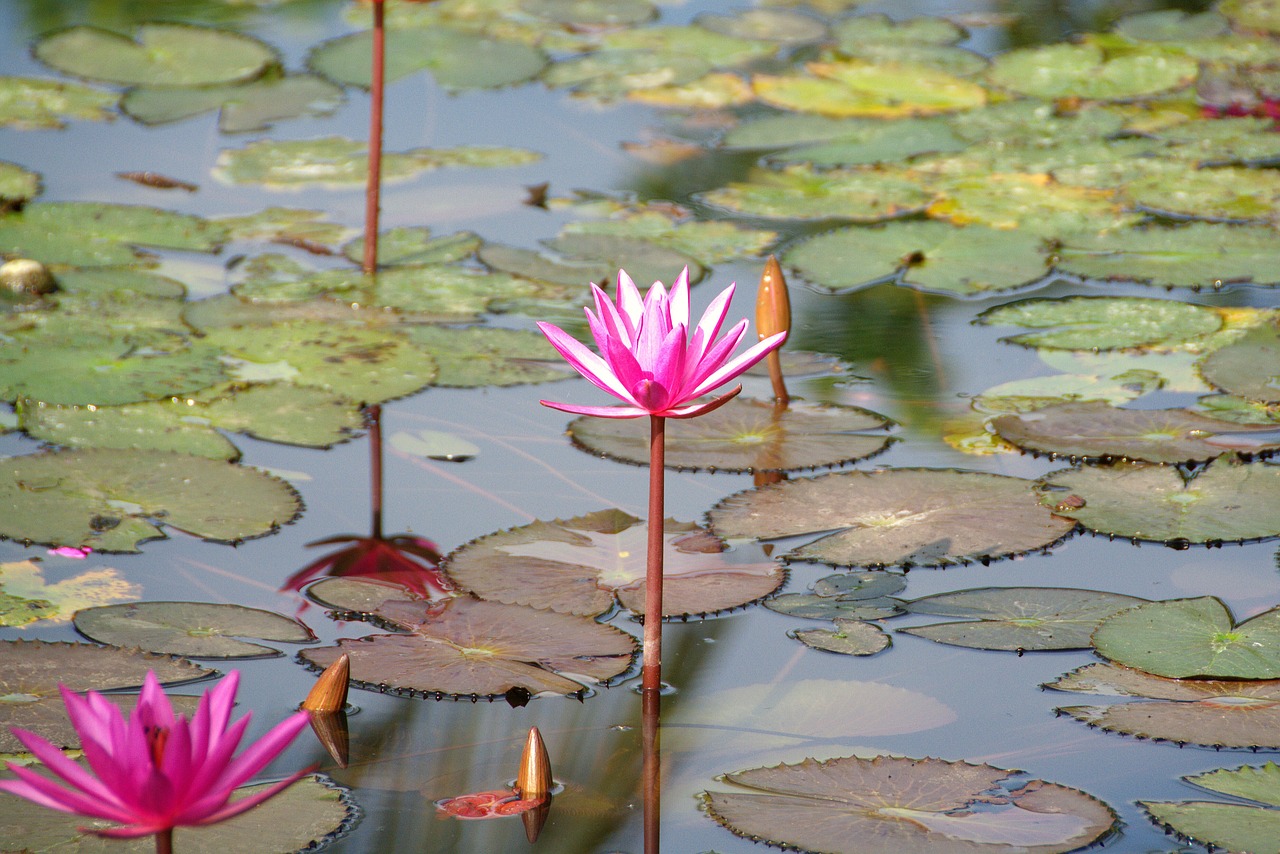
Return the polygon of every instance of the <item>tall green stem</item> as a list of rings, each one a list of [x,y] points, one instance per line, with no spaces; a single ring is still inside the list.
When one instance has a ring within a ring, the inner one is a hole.
[[[385,55],[384,0],[373,0],[373,43],[372,48],[370,126],[368,148],[368,173],[367,177],[363,267],[364,274],[372,274],[376,271],[380,191],[383,121],[383,105],[385,70]]]
[[[646,692],[658,692],[661,686],[660,670],[661,664],[662,601],[664,542],[665,417],[651,415],[650,464],[646,590],[643,639],[642,690]]]

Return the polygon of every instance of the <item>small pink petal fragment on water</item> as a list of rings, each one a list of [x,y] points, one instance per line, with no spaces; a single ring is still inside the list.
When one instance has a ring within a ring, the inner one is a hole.
[[[93,550],[87,547],[82,548],[65,546],[47,550],[49,554],[72,559],[85,559]]]

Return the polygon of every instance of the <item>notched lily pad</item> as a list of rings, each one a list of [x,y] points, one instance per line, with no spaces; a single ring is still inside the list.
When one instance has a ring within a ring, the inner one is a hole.
[[[433,384],[441,387],[472,388],[540,383],[568,378],[563,362],[548,346],[544,336],[533,331],[483,327],[416,326],[406,331],[409,341],[430,354],[438,368],[438,374]]]
[[[1234,851],[1265,851],[1273,847],[1280,832],[1280,791],[1280,767],[1272,761],[1260,766],[1243,766],[1233,769],[1221,769],[1202,774],[1183,777],[1184,781],[1209,791],[1255,802],[1251,804],[1217,801],[1137,802],[1151,819],[1166,831],[1215,849]]]
[[[1000,340],[1028,347],[1095,351],[1177,344],[1209,335],[1222,328],[1222,317],[1211,308],[1179,301],[1120,297],[1075,296],[1059,299],[1027,299],[990,309],[977,316],[976,323],[998,326],[1022,326],[1045,330],[1006,337]]]
[[[820,172],[804,164],[794,164],[779,170],[756,169],[750,173],[746,182],[732,182],[726,186],[699,194],[698,199],[704,203],[743,215],[790,220],[843,220],[862,223],[874,223],[921,212],[934,196],[919,183],[892,173],[873,170],[844,170]]]
[[[60,546],[90,547],[98,551],[134,552],[142,541],[164,537],[163,525],[212,541],[233,542],[264,535],[293,520],[301,511],[301,500],[287,483],[257,470],[215,460],[170,453],[117,450],[84,450],[11,457],[0,462],[0,535],[10,539]]]
[[[1143,603],[1144,599],[1101,591],[1064,588],[987,587],[933,595],[906,603],[907,613],[951,617],[972,618],[959,622],[941,623],[903,628],[898,631],[949,645],[980,649],[1015,651],[1086,649],[1091,645],[1090,637],[1099,622],[1117,612]]]
[[[1118,818],[1107,805],[1081,791],[1053,783],[1012,779],[1020,772],[962,762],[880,756],[873,759],[850,757],[755,769],[724,775],[724,781],[752,791],[704,792],[704,804],[712,818],[739,836],[779,847],[830,854],[900,854],[905,851],[939,851],[990,852],[1016,850],[1046,854],[1074,851],[1094,843],[1113,830]]]
[[[89,202],[46,202],[27,205],[23,211],[0,217],[0,256],[34,258],[48,265],[93,266],[122,266],[137,263],[139,259],[135,246],[205,252],[215,252],[226,238],[225,232],[216,223],[194,216],[149,207]]]
[[[141,598],[142,587],[125,580],[115,569],[107,568],[87,571],[51,584],[45,582],[41,566],[32,560],[0,564],[0,626],[21,627],[38,621],[53,624],[69,622],[75,612],[81,609]]]
[[[771,610],[790,616],[808,619],[833,620],[844,619],[867,620],[889,617],[902,613],[902,600],[891,597],[905,589],[906,580],[903,574],[880,571],[853,571],[826,576],[814,583],[812,594],[790,593],[770,598],[763,604]]]
[[[112,120],[115,116],[114,108],[119,98],[118,93],[96,89],[76,83],[35,78],[0,76],[0,126],[15,127],[21,129],[56,129],[64,127],[67,120],[73,119],[99,121]]]
[[[1217,388],[1253,401],[1269,404],[1280,403],[1280,327],[1273,323],[1266,323],[1249,330],[1237,341],[1213,352],[1200,363],[1200,370],[1205,379]]]
[[[599,616],[619,604],[637,614],[644,612],[647,523],[619,510],[604,510],[566,520],[542,521],[478,538],[449,555],[441,568],[459,587],[485,599],[586,616]],[[748,605],[776,591],[785,580],[785,570],[747,545],[734,549],[696,525],[668,520],[664,526],[663,617],[701,615]]]
[[[233,604],[149,601],[89,608],[79,611],[74,618],[76,629],[91,640],[119,647],[140,649],[151,652],[200,658],[249,658],[280,655],[276,648],[234,639],[244,637],[293,643],[308,643],[315,640],[315,635],[301,623],[277,613]]]
[[[1093,235],[1079,234],[1066,237],[1056,253],[1058,266],[1064,271],[1097,278],[1127,280],[1162,286],[1216,289],[1233,282],[1273,284],[1279,281],[1280,253],[1271,226],[1240,226],[1212,223],[1190,223],[1176,228],[1152,226]]]
[[[1199,66],[1193,58],[1160,51],[1129,50],[1109,57],[1095,44],[1057,44],[1017,50],[997,56],[987,78],[996,85],[1017,93],[1046,99],[1073,97],[1095,100],[1126,100],[1145,97],[1188,86],[1198,76]]]
[[[835,565],[882,566],[939,566],[976,561],[984,563],[1050,547],[1071,533],[1075,522],[1053,515],[1036,501],[1031,482],[1016,478],[977,472],[923,469],[887,469],[873,472],[840,472],[809,479],[786,481],[739,493],[720,502],[708,513],[712,531],[727,538],[751,537],[769,539],[823,533],[822,537],[788,552],[786,557]]]
[[[218,129],[224,133],[242,133],[265,130],[276,122],[306,116],[323,116],[333,112],[344,102],[341,88],[315,76],[303,75],[271,75],[245,85],[209,87],[194,90],[141,87],[130,90],[121,101],[121,109],[134,120],[146,125],[158,125],[182,120],[215,110],[219,112]]]
[[[835,625],[835,629],[804,629],[796,630],[791,633],[797,640],[814,649],[841,654],[859,656],[870,656],[882,651],[892,645],[892,639],[878,625],[858,619],[837,618],[833,621]]]
[[[850,59],[841,61],[809,63],[806,67],[812,76],[754,75],[751,84],[760,100],[779,108],[838,117],[860,116],[887,119],[934,115],[977,108],[986,104],[988,91],[978,83],[920,64],[901,62]]]
[[[442,698],[448,696],[497,697],[518,686],[534,693],[579,694],[588,684],[608,680],[628,670],[636,645],[629,634],[587,618],[464,597],[438,602],[386,601],[368,616],[408,631],[339,641],[337,646],[303,650],[298,659],[314,669],[324,669],[344,652],[350,655],[351,680],[361,687],[410,696]]]
[[[892,423],[880,415],[855,407],[795,401],[781,409],[772,403],[739,397],[719,409],[695,419],[670,419],[666,426],[665,467],[680,470],[704,470],[729,472],[796,471],[843,465],[881,453],[893,440],[886,432]],[[575,443],[590,452],[637,465],[648,465],[649,430],[646,419],[606,419],[581,417],[570,423],[568,430]]]
[[[0,213],[20,207],[39,194],[41,187],[39,175],[14,163],[0,160]]]

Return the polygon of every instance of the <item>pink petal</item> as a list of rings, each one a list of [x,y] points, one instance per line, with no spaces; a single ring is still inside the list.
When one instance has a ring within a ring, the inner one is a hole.
[[[634,340],[635,331],[643,314],[643,301],[635,284],[625,270],[620,269],[617,278],[617,296],[616,305],[623,318],[629,331],[629,340]]]
[[[649,415],[649,412],[636,406],[584,406],[543,400],[539,400],[541,404],[550,408],[573,414],[610,418],[634,418]]]
[[[719,369],[728,361],[746,333],[748,322],[744,319],[735,324],[721,339],[710,346],[699,362],[695,363],[686,362],[686,374],[685,385],[686,397],[691,399],[699,396],[707,390],[700,392],[694,390],[702,387],[705,380]]]
[[[309,725],[308,715],[304,712],[296,712],[279,723],[232,761],[218,782],[219,787],[235,788],[255,774],[269,763],[289,745],[303,728]]]
[[[695,396],[706,393],[719,386],[737,377],[784,343],[789,333],[783,331],[762,340],[703,380],[693,392]]]
[[[611,367],[599,356],[592,352],[574,338],[553,325],[539,321],[537,325],[552,345],[572,367],[599,388],[629,403],[629,394],[625,387],[619,382]]]
[[[673,327],[678,326],[689,326],[689,303],[688,280],[689,276],[688,267],[685,267],[672,284],[667,300],[668,316]]]
[[[224,808],[212,813],[195,823],[201,825],[216,823],[243,813],[273,796],[315,770],[313,767],[298,772],[288,778],[277,783],[258,793],[229,803]]]
[[[701,360],[706,348],[718,335],[728,311],[736,286],[732,284],[715,297],[704,312],[698,324],[696,334],[701,333],[702,348],[692,357],[696,360]]]
[[[691,406],[676,408],[660,414],[665,417],[681,419],[694,417],[705,414],[719,408],[727,403],[741,392],[742,386],[738,385],[727,393],[708,402]]]

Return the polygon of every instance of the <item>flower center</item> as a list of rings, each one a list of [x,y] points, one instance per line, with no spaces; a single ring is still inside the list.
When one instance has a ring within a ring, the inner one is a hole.
[[[161,766],[165,748],[169,734],[169,728],[154,726],[149,726],[143,729],[147,737],[148,746],[153,765],[157,768]]]

